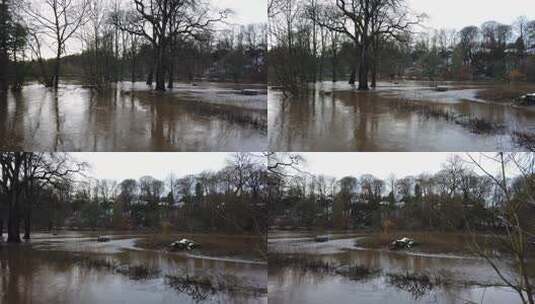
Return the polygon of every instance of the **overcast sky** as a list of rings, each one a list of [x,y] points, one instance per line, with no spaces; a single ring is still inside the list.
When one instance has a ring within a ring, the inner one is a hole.
[[[156,178],[163,180],[171,173],[179,177],[184,175],[195,174],[205,171],[216,171],[222,168],[226,165],[226,161],[233,153],[127,153],[70,153],[74,158],[81,161],[86,161],[91,167],[87,175],[99,179],[109,179],[121,181],[127,178],[132,178],[137,179],[146,175],[150,175]]]
[[[306,160],[306,164],[304,170],[313,174],[320,174],[340,178],[347,176],[360,176],[364,174],[371,174],[377,177],[384,179],[393,174],[397,177],[407,176],[411,175],[415,176],[424,173],[432,174],[438,172],[446,161],[456,153],[302,153]],[[488,161],[478,153],[473,153],[472,156],[478,161],[480,161],[494,173],[496,168],[495,163]],[[468,160],[466,152],[457,154]],[[491,152],[488,156],[495,156]]]
[[[531,20],[535,20],[535,0],[509,0],[505,1],[497,0],[408,0],[410,7],[417,12],[422,13],[426,13],[431,18],[425,23],[429,26],[436,28],[450,28],[458,30],[468,25],[480,25],[486,21],[492,20],[508,24],[513,23],[516,18],[520,16],[526,16]]]
[[[207,0],[207,2],[216,9],[231,9],[233,12],[226,21],[226,23],[231,24],[244,25],[254,23],[267,23],[267,0]],[[81,43],[75,36],[67,42],[67,54],[79,53],[81,50]],[[55,56],[55,46],[52,44],[52,40],[47,37],[42,37],[46,39],[46,47],[43,48],[43,56],[47,58],[51,58]],[[123,9],[133,8],[133,0],[120,0]],[[227,24],[221,23],[216,28],[223,28],[228,26]],[[46,10],[45,13],[49,12],[51,15],[51,10]],[[35,1],[42,1],[40,0],[32,0]],[[111,0],[108,3],[113,3]]]
[[[220,8],[228,8],[232,9],[235,13],[231,18],[230,22],[241,24],[259,23],[263,23],[267,22],[267,0],[211,0],[212,4]]]

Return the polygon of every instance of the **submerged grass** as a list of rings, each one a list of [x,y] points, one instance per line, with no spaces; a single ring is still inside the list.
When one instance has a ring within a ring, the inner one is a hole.
[[[158,277],[160,273],[160,270],[156,268],[144,265],[139,264],[137,265],[121,264],[111,260],[105,259],[97,259],[89,257],[75,257],[75,264],[92,269],[106,270],[126,276],[130,279],[135,280],[141,280],[152,279]]]
[[[491,135],[500,134],[509,134],[513,142],[520,147],[525,148],[530,151],[535,151],[535,133],[527,131],[509,130],[502,124],[495,123],[482,118],[477,117],[470,114],[459,114],[449,110],[430,105],[426,105],[411,101],[404,101],[404,102],[397,104],[397,110],[415,112],[427,119],[442,119],[448,122],[454,123],[468,129],[475,134]]]
[[[433,118],[436,119],[442,119],[451,122],[469,129],[472,133],[479,134],[501,134],[505,133],[505,126],[503,125],[494,123],[472,115],[454,113],[456,112],[429,105],[424,105],[416,102],[406,101],[398,105],[398,110],[415,112],[427,119]]]
[[[166,275],[165,280],[166,284],[181,293],[184,293],[188,295],[197,302],[206,300],[209,297],[217,293],[240,294],[258,296],[267,294],[267,288],[263,288],[250,286],[245,286],[240,281],[240,279],[232,275],[224,274],[219,276],[206,274],[204,275]]]
[[[435,276],[425,273],[410,273],[390,273],[386,275],[388,284],[400,289],[406,291],[410,293],[414,299],[418,300],[425,295],[430,291],[437,287],[445,287],[451,285],[451,281],[439,275]]]
[[[303,254],[294,254],[290,255],[288,254],[270,253],[268,258],[269,268],[280,268],[289,267],[296,268],[303,271],[307,271],[326,274],[339,275],[354,280],[359,280],[364,279],[379,273],[379,271],[368,267],[364,265],[343,265],[326,261]]]

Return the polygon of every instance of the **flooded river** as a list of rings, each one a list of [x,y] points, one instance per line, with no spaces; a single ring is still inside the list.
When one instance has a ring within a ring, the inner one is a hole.
[[[511,303],[520,303],[518,295],[504,285],[486,262],[476,257],[445,254],[436,254],[412,253],[396,251],[363,249],[356,245],[363,235],[332,235],[328,242],[316,243],[309,234],[275,234],[270,235],[269,249],[271,254],[287,256],[297,255],[300,267],[289,265],[276,265],[270,261],[268,286],[270,303],[276,304],[283,303],[358,303],[363,304],[396,303],[443,303],[447,304],[462,303],[481,303],[488,304]],[[371,271],[359,277],[343,275],[336,272],[318,271],[320,263],[327,263],[334,265],[354,265],[358,265]],[[311,266],[303,267],[304,261],[310,261]]]
[[[191,254],[173,253],[160,250],[144,249],[136,246],[136,241],[157,237],[152,235],[142,234],[113,234],[110,242],[98,243],[94,234],[71,232],[61,232],[57,235],[45,234],[35,234],[32,241],[18,245],[0,244],[0,303],[34,304],[45,303],[67,304],[74,303],[206,303],[267,303],[267,276],[265,263],[229,256],[220,257]]]
[[[177,84],[176,88],[161,94],[153,92],[143,83],[122,83],[103,93],[98,93],[75,82],[62,83],[57,93],[38,84],[30,84],[24,87],[21,93],[12,93],[0,98],[0,150],[50,151],[256,151],[265,150],[267,143],[267,110],[265,85],[243,85],[218,83]],[[259,95],[249,96],[242,93],[246,89]]]
[[[351,86],[344,82],[333,83],[329,82],[318,83],[310,95],[299,100],[284,98],[280,91],[270,90],[269,97],[269,138],[270,148],[275,151],[439,151],[446,152],[471,151],[526,150],[527,148],[516,141],[511,134],[516,131],[530,133],[535,132],[535,109],[516,108],[507,103],[492,102],[478,98],[478,92],[485,90],[491,90],[498,95],[500,91],[512,90],[506,84],[471,83],[446,83],[447,92],[437,92],[429,82],[408,82],[397,83],[379,83],[378,89],[367,92],[358,92]],[[500,127],[492,132],[480,132],[463,124],[468,124],[477,120]],[[443,112],[456,119],[444,119]],[[461,123],[454,122],[459,119]]]

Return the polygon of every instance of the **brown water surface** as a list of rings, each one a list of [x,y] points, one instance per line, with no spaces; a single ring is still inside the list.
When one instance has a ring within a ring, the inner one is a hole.
[[[367,92],[358,92],[351,86],[344,82],[333,83],[329,82],[318,83],[308,96],[299,99],[285,98],[280,91],[270,90],[268,98],[269,108],[269,140],[270,148],[275,151],[446,151],[470,151],[527,150],[515,141],[511,135],[514,131],[535,132],[535,110],[526,108],[516,108],[507,103],[491,102],[478,98],[478,92],[485,90],[502,91],[512,91],[511,86],[505,84],[485,83],[444,83],[450,89],[446,92],[436,92],[429,82],[407,82],[397,83],[379,83],[378,89]],[[467,127],[439,117],[433,117],[416,110],[418,106],[437,111],[451,113],[458,117],[469,117],[483,120],[503,127],[499,132],[487,132],[479,133]],[[408,101],[413,107],[407,106]]]
[[[68,304],[73,303],[140,303],[267,303],[266,284],[267,280],[266,265],[252,260],[231,257],[204,256],[193,254],[172,253],[159,250],[147,250],[135,246],[136,240],[156,237],[149,234],[112,234],[110,242],[100,243],[96,241],[96,234],[72,232],[60,232],[59,235],[44,234],[36,234],[31,241],[18,245],[0,244],[0,303],[34,304],[47,303]],[[170,284],[167,276],[182,278],[193,277],[210,277],[214,283],[221,282],[232,286],[232,290],[211,290],[194,285],[174,286]],[[150,270],[152,274],[124,272],[124,268],[142,266]]]
[[[270,254],[296,256],[301,260],[320,261],[334,265],[356,265],[363,266],[371,270],[372,274],[355,279],[342,275],[306,269],[290,265],[269,265],[269,302],[274,304],[285,303],[305,303],[309,304],[336,303],[380,304],[385,303],[399,304],[420,303],[479,303],[488,304],[511,303],[521,303],[516,293],[504,285],[496,274],[485,261],[469,255],[435,254],[383,250],[371,250],[360,248],[355,244],[366,235],[360,234],[334,234],[328,242],[318,243],[313,241],[313,236],[305,233],[286,233],[272,233],[269,238],[269,246]],[[432,278],[437,277],[447,280],[448,284],[429,286],[412,282],[395,281],[391,277],[407,275],[405,274],[425,274]]]
[[[57,92],[36,84],[26,85],[20,93],[10,93],[6,96],[0,97],[0,150],[50,151],[256,151],[265,150],[267,143],[267,110],[265,86],[259,85],[241,85],[218,83],[178,84],[176,88],[162,94],[154,93],[143,83],[121,83],[102,93],[83,86],[72,80],[62,84]],[[256,96],[247,96],[240,94],[242,88],[256,89],[260,94]]]

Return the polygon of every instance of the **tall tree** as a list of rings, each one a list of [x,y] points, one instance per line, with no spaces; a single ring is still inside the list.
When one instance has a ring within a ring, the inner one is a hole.
[[[59,79],[61,64],[61,57],[65,52],[66,44],[87,20],[90,2],[87,0],[44,0],[34,1],[32,0],[24,6],[24,10],[31,18],[44,32],[46,36],[54,40],[56,49],[56,54],[53,72],[51,78],[47,83],[57,89],[59,84]]]
[[[406,5],[405,0],[336,0],[336,7],[350,23],[349,27],[347,22],[336,28],[349,36],[355,43],[359,50],[358,58],[359,66],[358,77],[359,79],[358,90],[368,90],[368,78],[370,67],[370,50],[374,41],[378,41],[381,36],[390,36],[400,39],[402,33],[406,32],[414,25],[419,23],[422,15],[415,19],[411,17]],[[350,82],[355,81],[352,78]]]
[[[154,64],[156,79],[156,85],[155,89],[158,91],[165,91],[165,76],[168,51],[168,48],[176,42],[176,37],[185,36],[189,36],[199,38],[204,31],[208,30],[211,25],[226,18],[230,11],[226,10],[219,11],[216,16],[212,16],[212,11],[208,6],[197,0],[133,0],[135,9],[131,12],[125,15],[124,19],[116,18],[114,21],[121,29],[132,34],[145,37],[152,45],[154,52]]]

